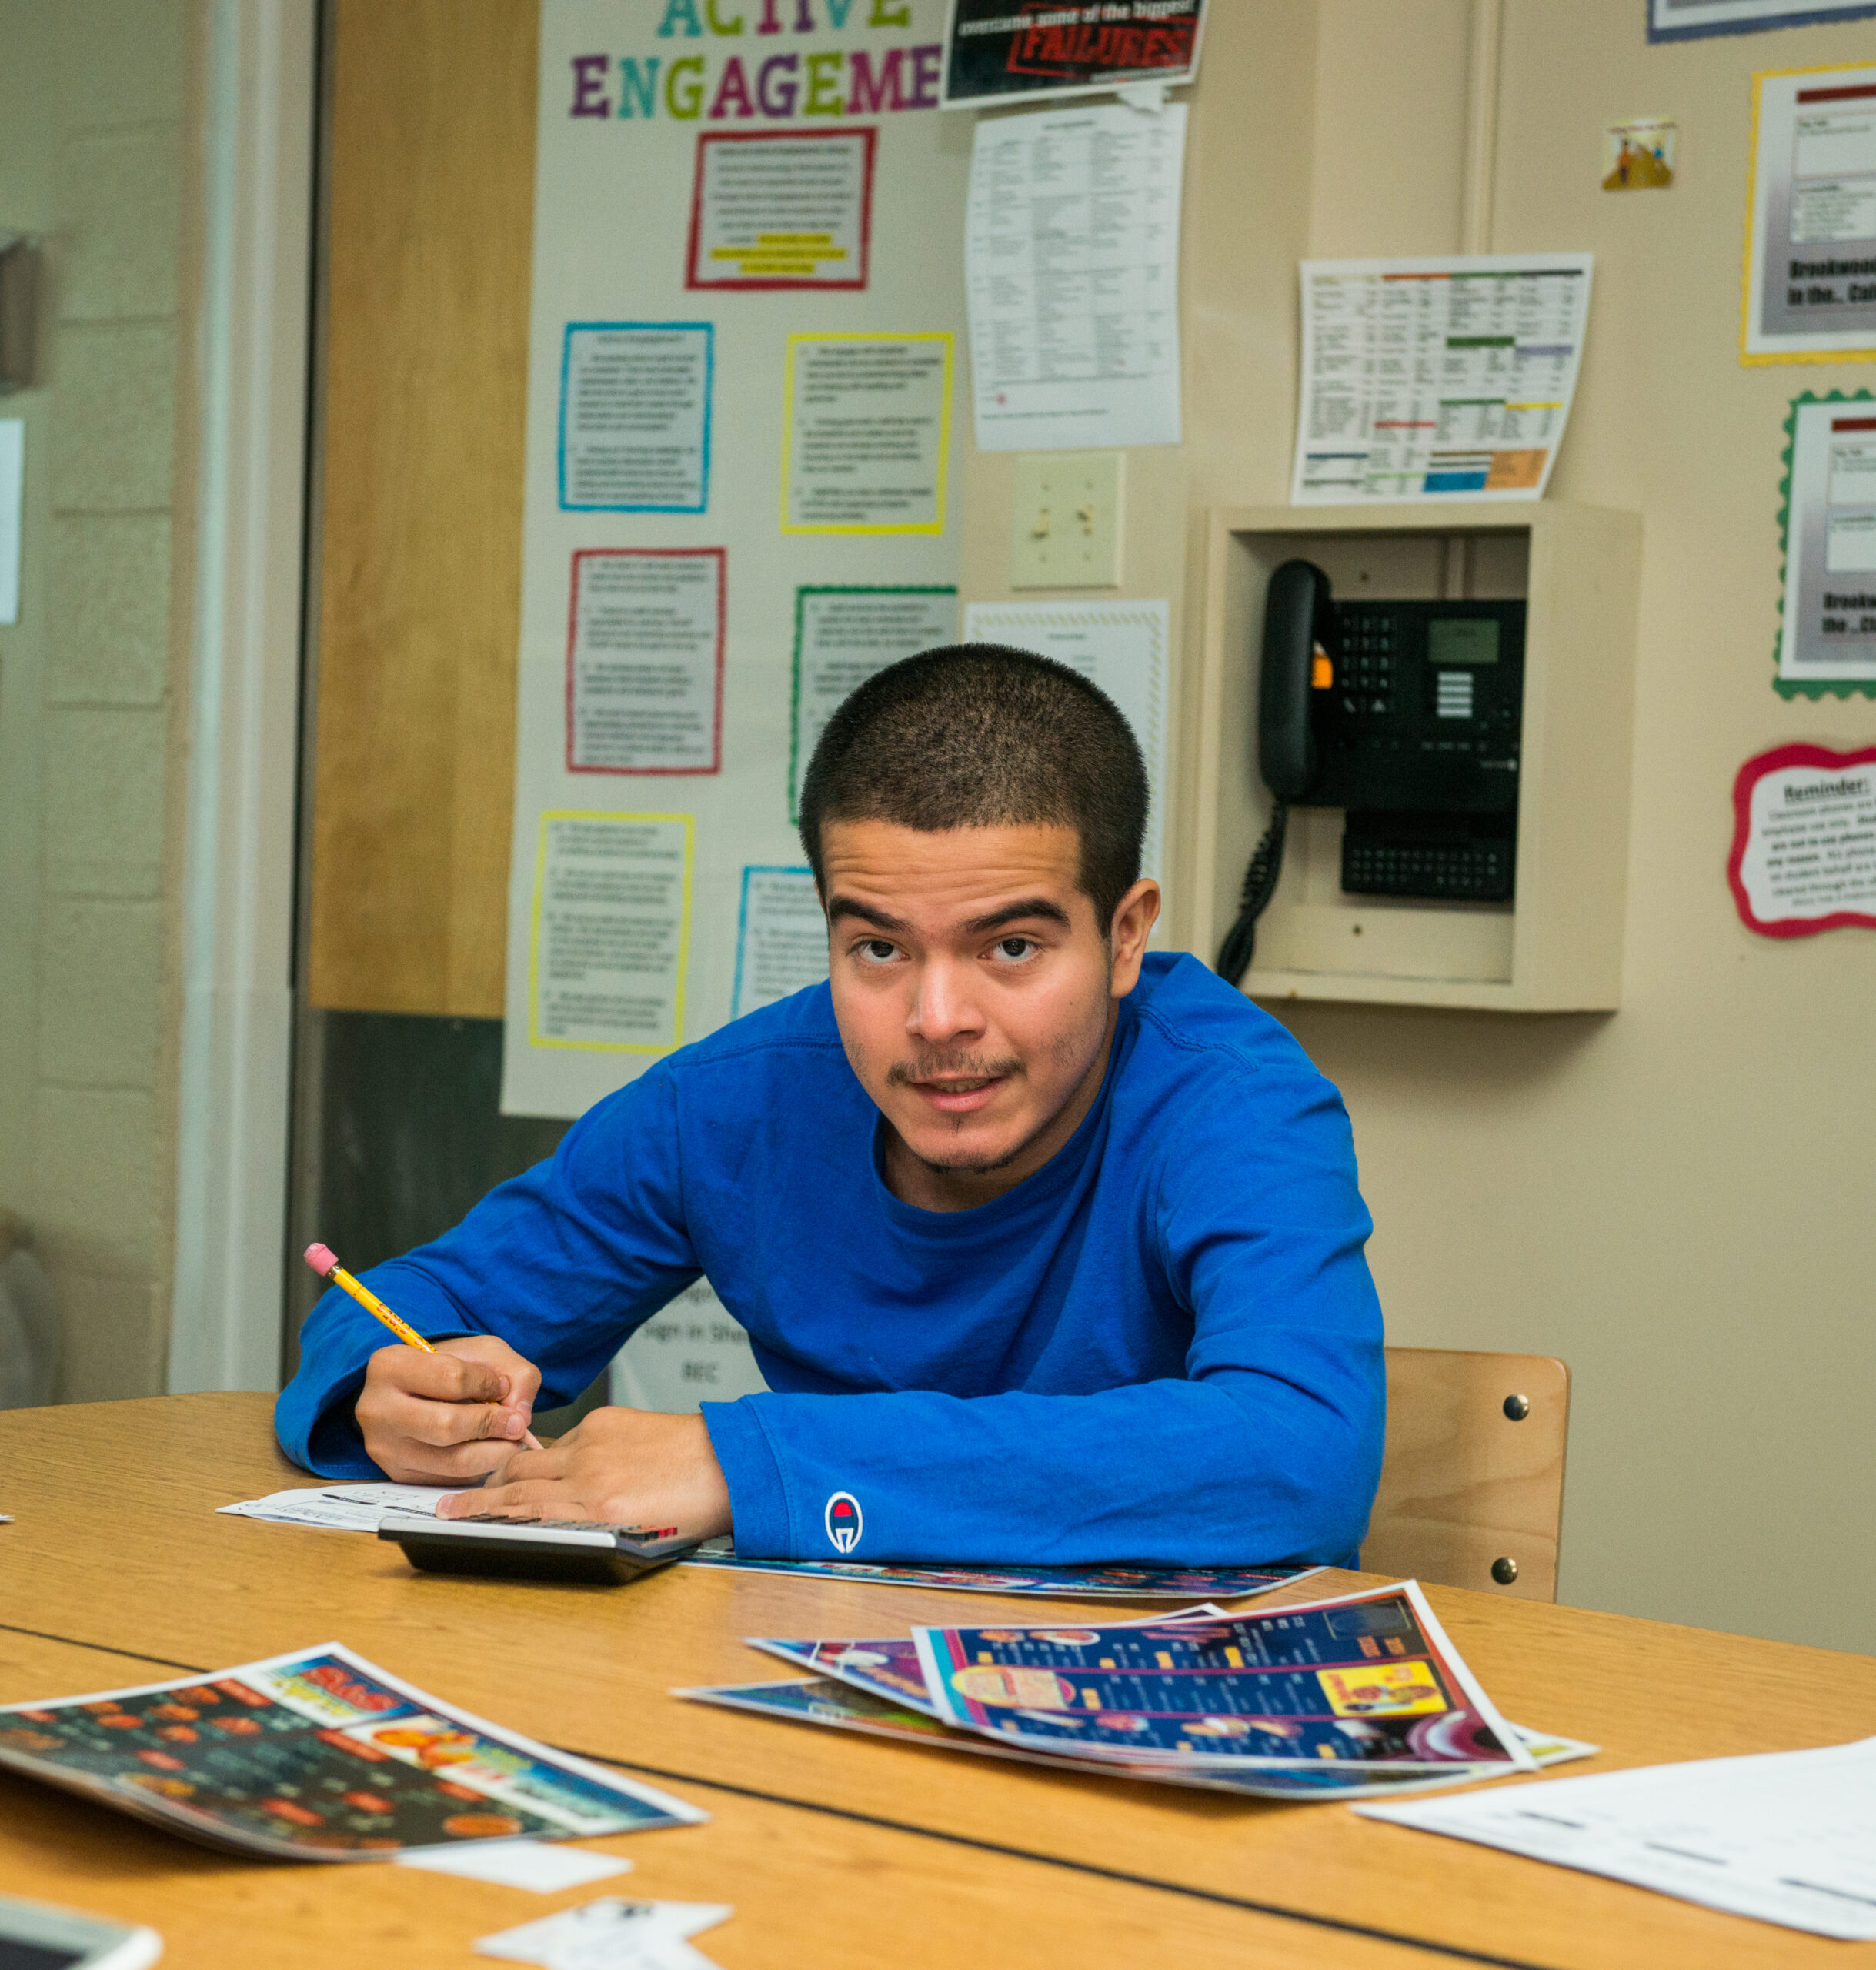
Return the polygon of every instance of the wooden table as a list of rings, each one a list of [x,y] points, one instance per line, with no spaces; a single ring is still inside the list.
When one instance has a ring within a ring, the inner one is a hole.
[[[736,1918],[700,1942],[723,1965],[1098,1962],[1376,1965],[1460,1960],[1517,1966],[1876,1965],[1876,1946],[1838,1944],[1707,1912],[1621,1885],[1367,1821],[1335,1805],[1279,1805],[1043,1771],[706,1708],[671,1698],[673,1686],[785,1674],[741,1637],[892,1634],[919,1621],[1060,1615],[1075,1604],[971,1597],[713,1570],[675,1569],[628,1589],[556,1588],[416,1575],[393,1548],[363,1537],[216,1516],[215,1506],[304,1481],[273,1447],[265,1397],[215,1394],[0,1415],[0,1701],[22,1701],[215,1668],[334,1639],[468,1709],[648,1778],[712,1812],[710,1825],[606,1841],[637,1862],[619,1892],[736,1904]],[[269,1963],[466,1964],[473,1937],[604,1892],[607,1885],[552,1899],[385,1868],[277,1865],[212,1857],[88,1805],[0,1778],[0,1888],[152,1922],[178,1964],[229,1962],[235,1941],[265,1934]],[[1591,1769],[1833,1742],[1876,1733],[1876,1660],[1434,1588],[1429,1594],[1451,1637],[1508,1716],[1604,1745]],[[1334,1574],[1268,1598],[1307,1598],[1364,1578]]]

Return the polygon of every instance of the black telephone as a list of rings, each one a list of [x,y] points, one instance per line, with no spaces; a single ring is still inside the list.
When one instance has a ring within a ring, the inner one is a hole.
[[[1507,901],[1514,893],[1524,676],[1525,605],[1522,601],[1335,601],[1327,574],[1310,561],[1295,559],[1280,566],[1270,579],[1264,623],[1257,733],[1259,771],[1275,799],[1270,823],[1247,872],[1238,919],[1220,947],[1217,972],[1235,984],[1251,963],[1257,920],[1274,893],[1280,873],[1288,811],[1293,805],[1344,809],[1340,885],[1349,893],[1454,900]]]

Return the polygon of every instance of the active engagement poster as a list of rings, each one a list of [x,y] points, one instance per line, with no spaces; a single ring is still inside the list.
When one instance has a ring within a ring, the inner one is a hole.
[[[956,636],[957,539],[950,496],[965,328],[962,262],[970,127],[937,113],[945,0],[786,8],[765,29],[763,9],[656,0],[556,0],[542,5],[522,601],[502,1100],[504,1112],[571,1117],[682,1046],[825,974],[825,937],[793,823],[799,774],[840,698],[885,663]],[[712,1300],[634,1344],[639,1394],[663,1407],[748,1384],[755,1371],[734,1321]]]
[[[1747,217],[1741,351],[1745,362],[1876,358],[1876,65],[1769,72],[1754,78],[1753,172]]]

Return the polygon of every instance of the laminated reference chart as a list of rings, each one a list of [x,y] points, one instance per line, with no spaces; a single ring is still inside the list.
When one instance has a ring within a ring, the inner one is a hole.
[[[1302,263],[1304,373],[1291,495],[1292,503],[1342,503],[1446,497],[1498,500],[1537,499],[1545,489],[1564,429],[1579,366],[1591,287],[1592,255],[1564,254]]]

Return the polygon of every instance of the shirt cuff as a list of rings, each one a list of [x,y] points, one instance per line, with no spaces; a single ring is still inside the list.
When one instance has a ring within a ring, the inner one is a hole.
[[[734,1546],[739,1557],[776,1559],[793,1557],[787,1498],[782,1471],[753,1401],[745,1398],[729,1403],[703,1403],[700,1411],[730,1494]]]

